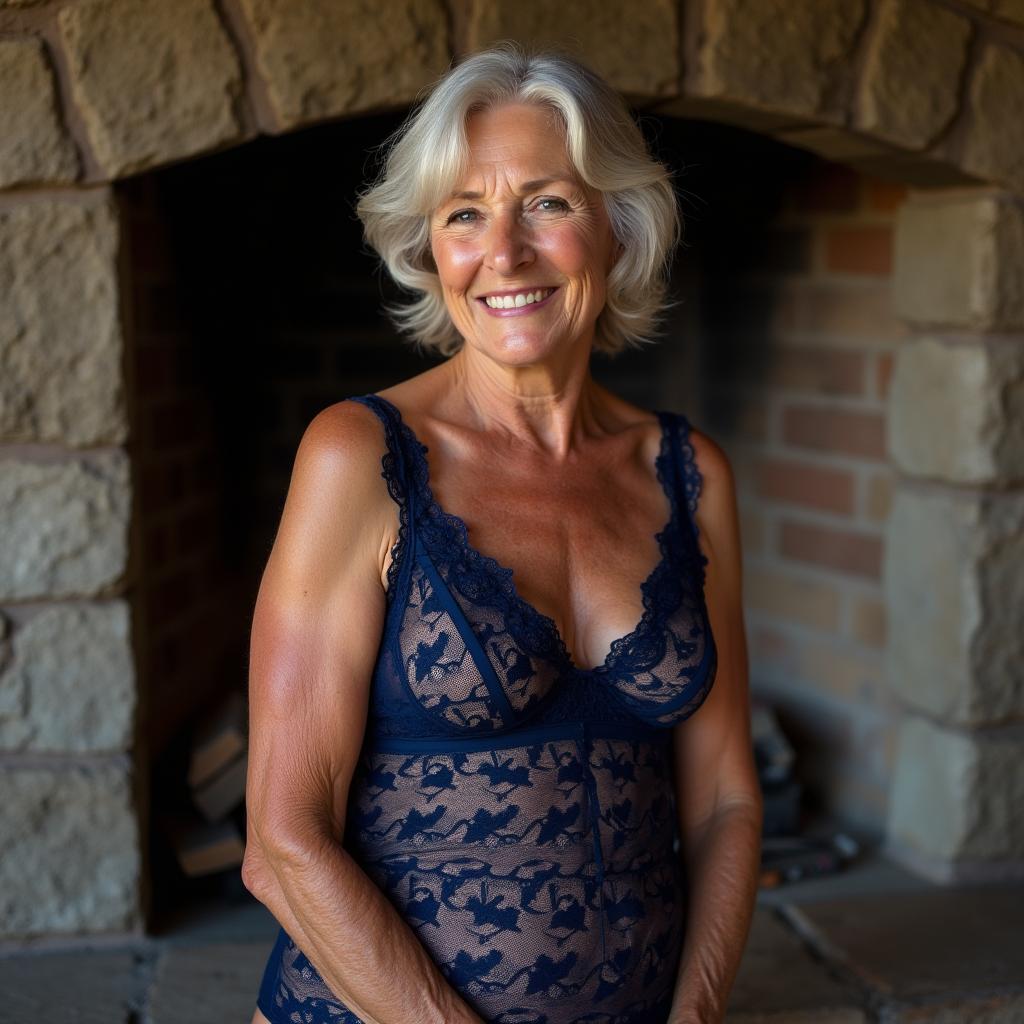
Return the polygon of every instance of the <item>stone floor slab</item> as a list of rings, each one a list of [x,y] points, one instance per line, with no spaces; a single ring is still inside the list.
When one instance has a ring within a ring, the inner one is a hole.
[[[253,1015],[262,971],[271,950],[271,944],[261,943],[222,943],[192,947],[180,946],[168,947],[159,961],[149,1001],[149,1021],[153,1024],[226,1024],[230,1022],[248,1023]]]
[[[824,958],[843,966],[880,995],[895,1001],[922,1002],[934,997],[952,1000],[960,994],[986,997],[1024,994],[1024,884],[941,887],[919,892],[885,893],[783,906],[784,915]]]
[[[894,1004],[885,1008],[879,1017],[879,1024],[1020,1024],[1024,1019],[1024,994],[1002,994],[989,996],[981,995],[952,999],[942,999],[911,1006]]]
[[[727,1024],[854,1024],[865,1024],[866,1020],[857,991],[837,981],[824,966],[810,956],[797,936],[769,908],[758,907],[755,912],[750,935],[728,1006]]]
[[[137,1020],[144,993],[144,973],[136,956],[130,952],[98,952],[76,951],[55,953],[24,952],[0,958],[0,1024],[38,1024],[43,1021],[58,1020],[72,1024],[125,1024]]]

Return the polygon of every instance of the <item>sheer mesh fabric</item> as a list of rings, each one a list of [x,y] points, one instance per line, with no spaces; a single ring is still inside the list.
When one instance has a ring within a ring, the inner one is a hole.
[[[464,521],[440,508],[431,491],[426,451],[394,405],[376,394],[355,397],[380,417],[386,439],[381,471],[400,512],[400,528],[388,574],[388,612],[373,679],[366,736],[350,789],[344,844],[409,924],[449,981],[485,1020],[510,1024],[656,1024],[667,1016],[683,941],[686,893],[677,837],[671,727],[697,711],[713,684],[717,659],[703,597],[705,564],[694,517],[701,486],[684,415],[659,411],[663,437],[655,471],[671,505],[671,517],[657,537],[661,559],[642,586],[644,614],[633,632],[615,641],[604,663],[590,670],[576,666],[553,622],[517,595],[511,570],[471,547]],[[273,1024],[360,1024],[282,928],[267,964],[258,1002]]]

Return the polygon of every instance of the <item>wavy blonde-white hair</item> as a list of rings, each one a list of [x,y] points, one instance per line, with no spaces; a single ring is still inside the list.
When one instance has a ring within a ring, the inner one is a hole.
[[[681,221],[669,169],[651,156],[642,133],[622,98],[602,78],[570,55],[554,49],[530,51],[513,42],[503,42],[468,57],[443,75],[383,146],[387,156],[378,179],[359,194],[356,211],[364,227],[364,236],[400,287],[419,296],[409,303],[384,307],[398,328],[421,347],[448,357],[464,342],[449,317],[431,254],[430,214],[450,195],[468,165],[467,119],[472,112],[512,102],[540,104],[554,110],[564,127],[568,155],[580,181],[602,194],[612,229],[623,249],[608,276],[606,302],[595,324],[594,350],[610,354],[651,341],[669,304],[666,285],[673,251],[681,236]]]

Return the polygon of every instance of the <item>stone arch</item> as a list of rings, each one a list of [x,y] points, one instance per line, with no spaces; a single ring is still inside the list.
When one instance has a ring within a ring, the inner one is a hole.
[[[457,56],[506,37],[571,46],[592,63],[642,112],[725,121],[914,188],[896,228],[895,299],[910,332],[896,359],[891,396],[891,455],[901,475],[887,534],[885,582],[895,638],[926,637],[926,642],[890,644],[888,681],[903,715],[888,834],[893,852],[935,878],[1021,873],[1024,833],[1012,809],[1024,800],[1019,722],[1024,715],[1019,622],[1024,601],[1024,443],[1024,290],[1018,269],[1024,259],[1024,11],[1015,0],[725,0],[558,4],[524,0],[513,7],[479,0],[406,0],[383,7],[352,0],[295,4],[285,0],[1,0],[0,5],[0,362],[0,439],[5,447],[0,485],[0,592],[9,712],[1,729],[10,813],[28,836],[44,876],[55,839],[32,809],[48,798],[66,802],[71,832],[89,830],[73,808],[102,814],[110,826],[82,858],[82,888],[118,894],[90,913],[25,906],[9,922],[13,933],[133,927],[138,920],[138,845],[131,793],[131,631],[123,598],[131,497],[119,313],[118,214],[109,186],[125,177],[268,135],[408,104]],[[67,659],[86,658],[91,668],[70,693],[58,674],[25,671],[26,660],[52,644]],[[95,726],[95,703],[117,691],[123,713]],[[32,717],[61,702],[65,716]]]

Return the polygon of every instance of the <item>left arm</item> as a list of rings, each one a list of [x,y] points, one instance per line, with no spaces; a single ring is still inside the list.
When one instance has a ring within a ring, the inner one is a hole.
[[[708,558],[704,593],[719,658],[713,687],[697,712],[674,727],[674,772],[680,832],[690,885],[686,936],[668,1024],[721,1024],[749,932],[757,895],[763,815],[763,800],[754,761],[751,732],[747,652],[742,603],[742,555],[734,479],[727,456],[714,441],[694,429],[691,439],[703,479],[698,520],[702,549]]]

